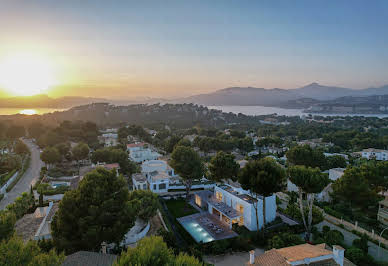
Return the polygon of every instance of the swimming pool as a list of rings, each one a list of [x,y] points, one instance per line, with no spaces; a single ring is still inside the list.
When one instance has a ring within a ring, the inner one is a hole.
[[[68,186],[68,183],[55,183],[51,185],[53,188],[57,188],[63,186]]]
[[[186,229],[195,240],[198,243],[202,242],[203,243],[207,243],[215,240],[202,226],[195,221],[190,221],[186,222],[182,222],[182,226]]]

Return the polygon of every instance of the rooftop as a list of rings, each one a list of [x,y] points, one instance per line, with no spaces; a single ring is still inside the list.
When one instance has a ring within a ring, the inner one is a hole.
[[[247,194],[243,193],[240,193],[234,189],[230,186],[224,184],[219,186],[219,188],[220,188],[239,198],[249,203],[253,203],[257,201],[257,200],[253,198]],[[260,196],[258,198],[262,199],[264,197]]]
[[[102,165],[105,169],[110,170],[115,169],[119,169],[120,167],[118,163],[112,163],[110,164],[106,164]]]
[[[388,151],[387,150],[377,149],[371,148],[367,148],[369,149],[363,149],[362,152],[387,152],[388,154]]]
[[[303,244],[284,248],[278,249],[277,248],[277,252],[287,259],[287,261],[291,262],[303,260],[307,258],[313,258],[322,256],[332,254],[332,251],[328,250],[325,248],[325,244],[313,245],[309,244],[305,243],[307,244]]]
[[[153,181],[168,179],[171,177],[169,175],[163,172],[159,172],[155,171],[156,172],[152,172],[150,173],[152,181]]]
[[[62,266],[112,266],[117,257],[116,255],[99,253],[93,252],[84,251],[81,251],[74,253],[66,257],[65,261],[62,264]]]
[[[136,173],[132,175],[132,178],[137,182],[146,182],[147,180],[145,176],[146,175],[144,175],[140,173]]]
[[[143,142],[138,142],[140,143],[135,143],[127,144],[127,148],[140,147],[142,147],[147,144]]]

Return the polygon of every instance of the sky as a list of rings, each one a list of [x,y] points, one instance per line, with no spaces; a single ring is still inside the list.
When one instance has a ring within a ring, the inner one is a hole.
[[[119,98],[131,98],[136,96],[157,97],[179,97],[209,92],[231,86],[248,86],[270,88],[297,88],[312,82],[328,85],[356,88],[374,87],[388,84],[388,0],[324,0],[220,1],[216,0],[206,1],[129,1],[68,0],[64,1],[27,1],[2,0],[0,11],[0,65],[2,58],[28,53],[50,62],[55,81],[45,92],[51,97],[78,96]],[[3,95],[15,94],[15,89],[7,89]],[[21,81],[26,75],[27,69],[18,74]]]

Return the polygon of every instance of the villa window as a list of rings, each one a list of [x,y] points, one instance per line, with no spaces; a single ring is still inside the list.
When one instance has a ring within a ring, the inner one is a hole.
[[[240,212],[242,215],[244,213],[244,209],[243,205],[242,205],[238,203],[236,205],[236,210]]]
[[[159,184],[159,190],[161,190],[166,189],[166,185],[164,182],[163,184]]]
[[[197,194],[195,197],[195,203],[199,206],[201,207],[201,199]]]
[[[223,197],[222,193],[220,192],[216,192],[216,198],[221,201],[222,201]]]
[[[153,187],[154,190],[156,190],[156,184],[154,184]]]

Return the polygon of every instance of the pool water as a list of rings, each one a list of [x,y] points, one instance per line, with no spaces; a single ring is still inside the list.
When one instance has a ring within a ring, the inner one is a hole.
[[[183,227],[186,229],[195,240],[198,243],[202,242],[203,243],[207,243],[215,240],[202,226],[195,221],[188,221],[190,222],[186,222],[182,223]]]
[[[54,188],[57,188],[63,186],[67,186],[67,184],[65,183],[55,183],[57,184],[52,184],[53,189]]]

